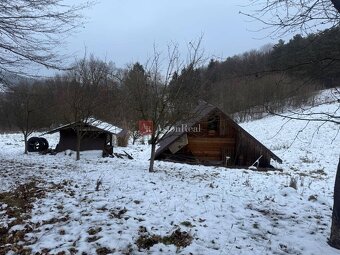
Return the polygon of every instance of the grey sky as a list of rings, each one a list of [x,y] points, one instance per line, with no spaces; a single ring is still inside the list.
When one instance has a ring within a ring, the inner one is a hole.
[[[79,57],[83,56],[86,48],[88,54],[92,53],[96,56],[113,62],[119,67],[123,67],[127,64],[137,61],[144,63],[152,54],[154,44],[160,50],[166,50],[167,45],[171,42],[178,43],[184,55],[186,54],[186,45],[190,42],[198,39],[203,33],[202,47],[207,57],[224,58],[249,50],[258,48],[267,43],[275,41],[265,37],[265,33],[254,32],[255,28],[260,28],[261,24],[254,22],[250,23],[249,19],[239,13],[240,10],[247,11],[245,7],[247,0],[148,0],[102,0],[83,14],[89,19],[84,28],[69,39],[67,53],[75,53]]]

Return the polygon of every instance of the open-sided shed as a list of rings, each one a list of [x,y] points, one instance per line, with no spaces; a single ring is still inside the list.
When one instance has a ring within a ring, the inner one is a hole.
[[[52,134],[58,132],[60,133],[60,137],[59,142],[56,148],[57,152],[68,150],[68,149],[76,151],[77,149],[77,133],[79,132],[81,138],[80,147],[80,151],[93,150],[106,150],[112,148],[114,138],[122,135],[125,131],[122,129],[106,122],[105,122],[91,118],[85,121],[74,122],[67,124],[46,132],[46,134]]]
[[[165,136],[161,140],[155,155],[155,160],[166,160],[178,162],[195,163],[210,165],[223,165],[233,167],[248,167],[258,162],[257,166],[263,168],[271,167],[271,159],[272,159],[282,164],[282,160],[240,126],[227,115],[218,108],[205,102],[201,102],[197,108],[193,112],[192,116],[188,119],[179,124]]]

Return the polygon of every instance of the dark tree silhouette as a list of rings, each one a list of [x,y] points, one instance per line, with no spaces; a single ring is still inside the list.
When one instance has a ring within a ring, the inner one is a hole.
[[[334,190],[334,201],[332,217],[331,233],[330,237],[329,242],[330,245],[335,248],[340,249],[340,156],[339,158],[339,162],[338,164],[336,176]]]

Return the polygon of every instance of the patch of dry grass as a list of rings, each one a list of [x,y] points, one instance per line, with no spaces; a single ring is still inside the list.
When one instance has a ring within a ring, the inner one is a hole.
[[[12,251],[18,254],[30,254],[30,250],[25,248],[23,244],[24,242],[25,235],[33,231],[32,227],[25,223],[30,217],[30,213],[33,207],[33,204],[36,199],[41,198],[45,196],[45,191],[37,186],[41,181],[34,180],[27,183],[20,185],[12,191],[0,193],[0,204],[6,204],[5,213],[8,218],[14,218],[8,224],[7,226],[0,227],[0,254],[7,254],[7,252]],[[26,225],[20,230],[10,231],[11,228],[16,225]]]
[[[183,231],[179,228],[172,232],[170,235],[163,236],[148,233],[148,232],[145,227],[141,227],[139,233],[140,235],[136,242],[137,247],[140,249],[149,249],[156,244],[161,243],[165,244],[166,245],[174,245],[179,249],[183,247],[186,247],[190,245],[193,239],[193,238],[190,233]]]

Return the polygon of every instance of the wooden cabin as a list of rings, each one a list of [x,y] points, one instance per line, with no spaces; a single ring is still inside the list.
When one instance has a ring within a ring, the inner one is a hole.
[[[55,149],[58,152],[69,150],[77,151],[77,132],[79,132],[81,136],[80,151],[93,150],[101,150],[105,151],[109,153],[112,149],[115,138],[122,135],[125,131],[111,124],[98,120],[92,118],[85,121],[80,121],[67,124],[54,129],[47,132],[44,134],[51,134],[59,132],[60,134],[59,142]]]
[[[155,156],[155,160],[166,160],[170,161],[211,165],[222,165],[230,167],[248,167],[254,165],[260,168],[267,168],[272,167],[270,163],[272,159],[282,164],[282,160],[246,131],[218,108],[205,102],[201,102],[194,112],[191,118],[178,125],[160,141],[160,145]]]

